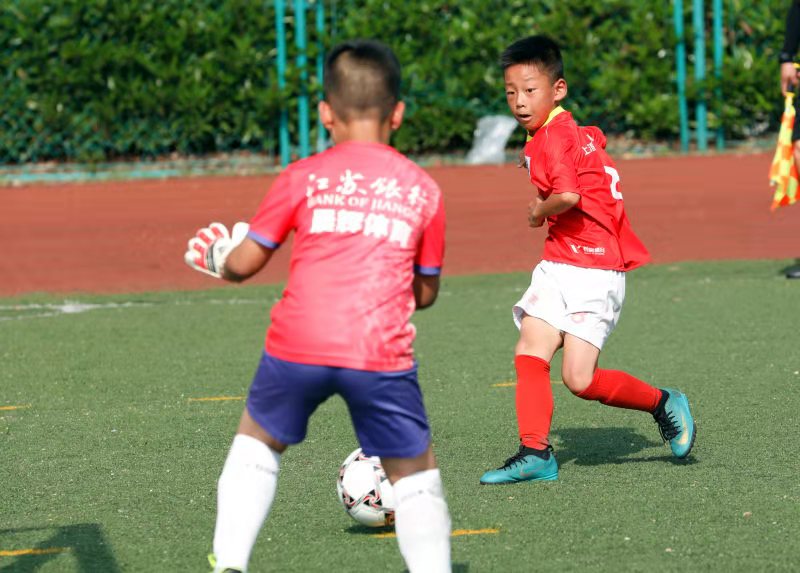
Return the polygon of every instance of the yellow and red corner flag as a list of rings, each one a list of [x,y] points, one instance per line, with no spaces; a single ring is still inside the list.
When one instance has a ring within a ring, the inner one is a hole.
[[[793,154],[792,132],[796,114],[793,102],[795,94],[790,92],[785,95],[785,107],[782,117],[777,146],[769,174],[770,185],[775,187],[771,210],[773,211],[780,207],[794,204],[797,200],[798,190],[798,170],[795,164]]]

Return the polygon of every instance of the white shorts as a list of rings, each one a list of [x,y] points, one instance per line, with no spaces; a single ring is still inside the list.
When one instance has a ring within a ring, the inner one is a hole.
[[[543,320],[562,332],[571,334],[601,349],[618,322],[625,295],[625,272],[586,268],[549,261],[541,261],[532,272],[531,284],[522,297],[512,308],[514,322],[520,329],[522,317],[526,314]]]

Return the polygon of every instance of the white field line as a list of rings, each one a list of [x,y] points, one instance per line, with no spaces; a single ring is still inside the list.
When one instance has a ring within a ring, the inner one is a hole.
[[[91,311],[148,307],[168,305],[173,306],[184,306],[210,304],[215,305],[270,304],[274,301],[267,299],[209,299],[211,300],[156,302],[138,302],[132,301],[117,303],[103,303],[99,304],[68,301],[56,304],[39,304],[35,303],[10,305],[0,305],[0,314],[18,313],[23,312],[27,314],[7,316],[0,316],[0,322],[6,321],[56,317],[75,314],[79,314]]]

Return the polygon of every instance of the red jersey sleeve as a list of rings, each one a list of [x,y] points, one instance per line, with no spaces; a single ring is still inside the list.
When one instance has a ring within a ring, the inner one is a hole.
[[[276,249],[283,243],[289,233],[295,226],[295,216],[296,206],[292,200],[290,168],[279,175],[262,201],[250,222],[248,237],[269,248]]]
[[[431,276],[440,274],[443,263],[445,240],[445,213],[442,194],[440,194],[439,200],[436,212],[423,231],[418,247],[414,268],[416,274],[427,275]]]
[[[595,145],[596,146],[605,149],[607,143],[607,139],[605,135],[598,127],[594,126],[586,126],[581,128],[584,132]]]
[[[552,192],[556,194],[567,192],[580,194],[580,188],[576,166],[574,145],[562,138],[552,137],[545,149],[546,171]]]

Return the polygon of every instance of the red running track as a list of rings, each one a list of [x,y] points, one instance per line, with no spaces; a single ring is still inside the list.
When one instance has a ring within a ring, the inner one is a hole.
[[[103,183],[0,187],[0,245],[4,246],[0,262],[0,296],[36,292],[67,293],[81,292],[106,293],[209,288],[221,283],[190,270],[181,260],[187,242],[197,228],[217,219],[227,224],[250,217],[274,177],[269,176],[213,177]],[[761,154],[676,157],[618,161],[628,214],[635,229],[650,250],[656,263],[690,260],[784,258],[800,256],[800,206],[770,213],[771,191],[766,180],[771,157]],[[448,220],[446,274],[460,274],[531,270],[540,255],[544,231],[527,228],[526,207],[533,191],[523,170],[510,166],[435,167],[428,170],[444,190]],[[289,249],[287,243],[254,282],[277,282],[287,277]]]

